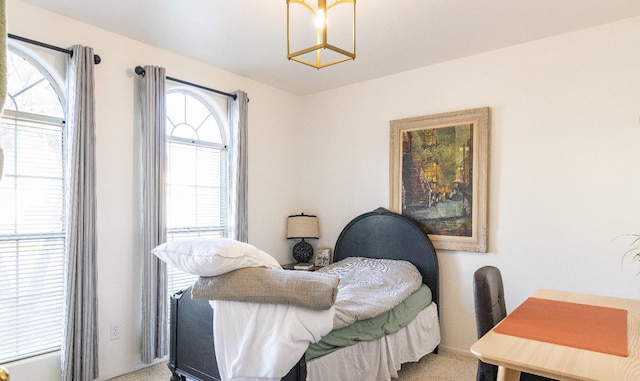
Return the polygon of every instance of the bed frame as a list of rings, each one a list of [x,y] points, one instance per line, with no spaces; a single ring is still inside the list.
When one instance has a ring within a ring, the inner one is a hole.
[[[435,250],[431,242],[415,222],[406,217],[383,208],[379,208],[373,211],[360,215],[348,223],[339,236],[334,249],[334,262],[350,256],[357,256],[373,258],[385,258],[406,260],[413,263],[423,276],[423,282],[432,290],[433,300],[439,306],[439,268]],[[186,378],[204,381],[221,381],[215,357],[213,330],[213,311],[208,302],[191,298],[191,288],[175,294],[171,297],[170,354],[168,366],[172,372],[171,381],[185,381]],[[303,357],[281,381],[306,381],[306,363]]]

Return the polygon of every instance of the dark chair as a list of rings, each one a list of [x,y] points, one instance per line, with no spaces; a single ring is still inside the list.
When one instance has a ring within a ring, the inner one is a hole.
[[[491,266],[486,266],[477,270],[474,274],[474,295],[476,322],[478,339],[483,336],[497,324],[507,316],[506,312],[503,283],[501,274],[498,268]],[[497,378],[498,366],[487,364],[479,360],[476,381],[495,381]],[[551,379],[522,372],[520,379],[522,381],[536,381],[551,380]]]

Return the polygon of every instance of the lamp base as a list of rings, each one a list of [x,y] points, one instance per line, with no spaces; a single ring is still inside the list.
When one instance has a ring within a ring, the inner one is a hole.
[[[313,255],[313,247],[307,242],[302,239],[301,241],[294,245],[292,254],[294,258],[298,262],[302,262],[306,263],[310,262]]]

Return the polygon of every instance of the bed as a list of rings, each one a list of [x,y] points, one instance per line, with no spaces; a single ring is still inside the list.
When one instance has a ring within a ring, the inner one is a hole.
[[[397,259],[411,262],[417,269],[422,277],[422,282],[431,292],[431,303],[410,324],[394,333],[378,339],[360,342],[307,361],[304,355],[282,380],[287,381],[312,381],[382,379],[395,378],[401,363],[417,360],[428,353],[437,351],[440,338],[437,308],[439,301],[439,269],[435,251],[429,239],[412,220],[383,208],[379,208],[355,218],[346,225],[339,236],[334,249],[334,263],[350,257],[363,257],[377,259]],[[170,350],[169,368],[172,372],[172,381],[182,381],[188,378],[205,381],[220,381],[220,373],[216,359],[212,322],[213,310],[207,301],[191,298],[191,288],[174,295],[171,299]]]

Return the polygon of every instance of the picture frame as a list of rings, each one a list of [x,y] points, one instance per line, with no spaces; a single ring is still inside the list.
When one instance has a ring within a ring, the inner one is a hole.
[[[390,121],[390,210],[412,218],[429,237],[436,249],[482,252],[487,252],[488,157],[489,147],[490,107],[485,107]]]
[[[314,261],[314,265],[316,266],[323,267],[332,263],[332,252],[331,248],[318,248],[316,252],[316,255]]]

